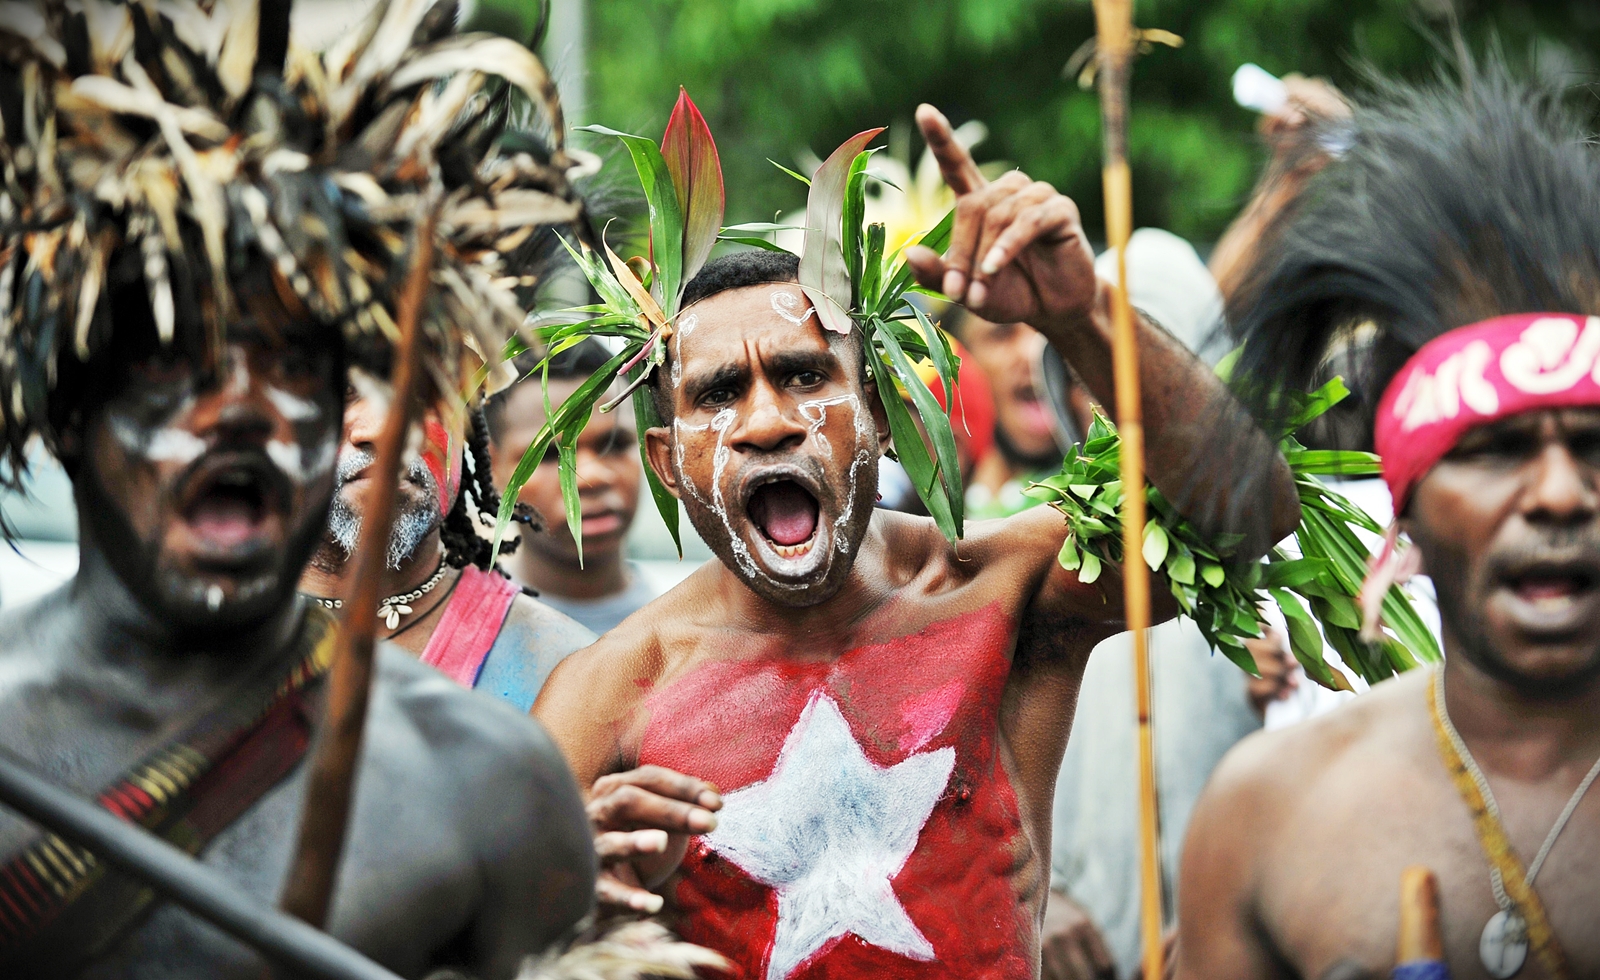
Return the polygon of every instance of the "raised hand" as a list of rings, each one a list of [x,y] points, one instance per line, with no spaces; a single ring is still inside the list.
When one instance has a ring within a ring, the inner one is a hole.
[[[916,119],[946,181],[957,195],[956,216],[949,247],[943,257],[921,245],[907,249],[906,257],[922,286],[938,290],[983,318],[996,322],[1026,322],[1038,326],[1044,321],[1087,316],[1093,308],[1096,290],[1092,250],[1083,232],[1077,206],[1047,183],[1033,181],[1015,170],[991,183],[981,174],[967,150],[954,139],[948,120],[934,107],[924,104],[917,109]]]
[[[664,881],[682,862],[690,835],[708,833],[716,828],[715,811],[722,807],[722,799],[715,786],[703,780],[657,766],[646,766],[626,772],[599,777],[592,787],[587,812],[596,834],[595,847],[602,868],[596,884],[597,899],[603,904],[616,905],[651,914],[661,911],[663,899],[649,890]]]

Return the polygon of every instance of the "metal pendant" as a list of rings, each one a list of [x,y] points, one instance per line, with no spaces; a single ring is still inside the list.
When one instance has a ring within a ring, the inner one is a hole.
[[[1522,917],[1514,911],[1503,910],[1496,913],[1486,924],[1481,934],[1479,947],[1480,959],[1489,975],[1497,980],[1507,980],[1519,972],[1527,958],[1528,948],[1526,925]]]

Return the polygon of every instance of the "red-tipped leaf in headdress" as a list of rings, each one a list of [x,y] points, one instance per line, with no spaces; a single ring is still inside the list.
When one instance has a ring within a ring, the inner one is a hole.
[[[718,152],[705,119],[685,90],[680,87],[680,94],[663,136],[661,152],[671,176],[683,218],[683,258],[682,283],[691,280],[707,260],[720,232],[725,210],[725,190]]]

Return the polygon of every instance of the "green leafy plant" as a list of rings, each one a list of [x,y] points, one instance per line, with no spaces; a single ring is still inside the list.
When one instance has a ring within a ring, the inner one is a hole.
[[[644,431],[662,424],[645,384],[651,372],[663,363],[684,286],[706,262],[719,235],[725,207],[725,190],[716,146],[704,118],[682,89],[659,146],[652,140],[593,125],[586,130],[619,138],[628,150],[642,182],[649,211],[649,257],[626,263],[602,242],[603,258],[586,247],[563,243],[602,301],[598,304],[565,311],[571,320],[541,327],[536,333],[547,351],[539,367],[545,374],[546,420],[509,479],[493,536],[496,548],[510,522],[518,494],[553,442],[557,447],[566,520],[582,559],[581,513],[576,482],[576,442],[596,406],[620,375],[627,382],[623,392],[599,407],[608,412],[628,396],[632,398],[642,460],[651,495],[681,553],[677,501],[658,480],[645,457]],[[548,402],[549,359],[593,336],[620,340],[621,350],[577,388],[563,404],[552,410]]]
[[[1292,472],[1302,508],[1302,522],[1295,535],[1301,554],[1296,557],[1277,547],[1263,561],[1230,559],[1228,552],[1238,540],[1206,540],[1153,486],[1146,489],[1150,517],[1144,532],[1142,558],[1153,571],[1163,574],[1182,613],[1193,620],[1212,647],[1249,672],[1256,673],[1255,660],[1242,641],[1262,635],[1262,604],[1273,601],[1283,613],[1294,655],[1312,679],[1330,689],[1352,689],[1348,677],[1323,659],[1323,636],[1348,666],[1370,684],[1441,656],[1436,642],[1399,586],[1391,587],[1382,602],[1383,621],[1394,633],[1375,644],[1360,639],[1361,613],[1356,599],[1366,572],[1367,549],[1355,533],[1357,527],[1378,535],[1383,530],[1362,510],[1318,479],[1318,475],[1371,475],[1379,472],[1379,458],[1367,453],[1306,449],[1292,434],[1349,395],[1341,379],[1335,379],[1291,407],[1279,443]],[[1125,494],[1119,478],[1120,437],[1112,423],[1097,411],[1083,447],[1068,454],[1059,473],[1029,486],[1027,494],[1051,504],[1066,517],[1070,532],[1060,551],[1060,565],[1092,584],[1108,565],[1123,561],[1120,509]]]

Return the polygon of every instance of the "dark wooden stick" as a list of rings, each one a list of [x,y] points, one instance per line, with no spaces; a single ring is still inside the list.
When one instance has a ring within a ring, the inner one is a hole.
[[[144,883],[172,901],[258,951],[283,968],[321,980],[399,980],[395,975],[329,936],[246,895],[227,880],[178,849],[97,806],[56,787],[4,754],[0,754],[0,803]]]
[[[392,375],[392,403],[378,440],[374,470],[363,499],[361,528],[351,598],[346,602],[329,683],[327,710],[314,752],[296,848],[281,901],[282,909],[315,926],[324,926],[343,848],[358,768],[373,672],[376,617],[396,503],[396,494],[406,436],[415,417],[421,311],[431,282],[437,209],[431,205],[420,226],[411,269],[398,305],[399,338]]]
[[[1127,124],[1130,78],[1134,47],[1131,0],[1093,0],[1097,25],[1098,77],[1104,144],[1103,177],[1108,245],[1116,251],[1117,277],[1112,296],[1116,423],[1122,440],[1121,477],[1125,489],[1123,506],[1125,619],[1133,640],[1139,756],[1141,931],[1144,977],[1163,978],[1162,909],[1159,838],[1159,805],[1156,782],[1147,633],[1151,622],[1150,577],[1142,552],[1146,513],[1141,389],[1135,324],[1128,293],[1126,251],[1132,230],[1131,172],[1127,156]]]

